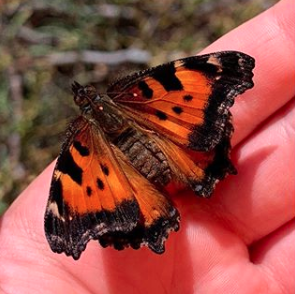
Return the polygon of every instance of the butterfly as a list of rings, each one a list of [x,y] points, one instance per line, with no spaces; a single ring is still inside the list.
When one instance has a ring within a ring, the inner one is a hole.
[[[129,75],[112,84],[103,96],[92,85],[83,86],[74,81],[72,87],[75,104],[80,108],[81,114],[71,123],[66,132],[66,139],[62,146],[53,174],[47,207],[45,214],[45,234],[52,251],[58,253],[63,253],[77,260],[91,239],[96,240],[104,247],[111,246],[118,250],[130,247],[137,249],[144,245],[159,255],[165,251],[165,242],[170,232],[179,230],[180,214],[166,194],[165,187],[172,181],[178,181],[191,188],[198,196],[209,197],[213,192],[216,183],[229,174],[236,174],[236,170],[230,159],[231,145],[230,141],[233,131],[230,109],[236,96],[253,87],[253,70],[255,63],[253,58],[243,53],[234,51],[225,51],[181,59]]]

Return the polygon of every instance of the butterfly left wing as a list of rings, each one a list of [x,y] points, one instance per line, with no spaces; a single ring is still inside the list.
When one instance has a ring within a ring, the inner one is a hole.
[[[63,145],[54,171],[45,218],[45,233],[51,248],[54,252],[71,255],[74,259],[78,259],[90,239],[98,240],[104,246],[112,246],[119,250],[129,246],[137,248],[144,244],[157,253],[162,253],[164,249],[164,241],[170,230],[178,230],[178,212],[165,197],[155,190],[150,183],[146,182],[142,177],[134,175],[132,168],[127,166],[130,175],[136,177],[136,183],[125,174],[111,147],[105,139],[103,134],[98,127],[82,116],[73,122],[68,130],[67,140]],[[121,158],[121,164],[127,165]]]
[[[254,59],[244,53],[232,51],[226,51],[204,55],[186,58],[155,67],[123,78],[109,87],[107,93],[124,111],[128,115],[139,124],[158,133],[184,148],[200,151],[208,151],[213,149],[223,138],[226,134],[225,129],[230,122],[229,107],[233,105],[236,96],[253,87],[253,78]]]

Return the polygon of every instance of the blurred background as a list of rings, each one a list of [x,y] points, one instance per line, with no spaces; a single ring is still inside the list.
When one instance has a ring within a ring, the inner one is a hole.
[[[166,0],[162,1],[154,0],[146,1],[132,0],[102,1],[38,0],[34,1],[0,0],[0,215],[18,195],[58,154],[63,137],[63,133],[68,123],[78,113],[72,100],[70,84],[75,80],[82,84],[92,83],[103,93],[106,89],[108,84],[118,78],[131,72],[179,58],[195,54],[224,34],[273,5],[277,0],[188,0],[184,1]]]

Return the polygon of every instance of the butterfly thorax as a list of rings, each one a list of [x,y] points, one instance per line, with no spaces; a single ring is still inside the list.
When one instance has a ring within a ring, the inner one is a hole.
[[[120,111],[116,109],[115,105],[109,97],[105,95],[99,95],[94,87],[90,85],[83,87],[78,84],[73,84],[74,101],[80,109],[83,116],[89,121],[93,123],[98,125],[103,131],[105,133],[112,135],[124,130],[125,121]]]

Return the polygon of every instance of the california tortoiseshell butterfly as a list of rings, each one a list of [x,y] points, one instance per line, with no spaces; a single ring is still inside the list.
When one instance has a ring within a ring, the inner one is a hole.
[[[116,82],[108,88],[107,95],[101,95],[90,85],[82,86],[76,82],[72,86],[74,101],[81,111],[81,115],[72,122],[67,131],[67,138],[63,145],[55,167],[45,217],[45,231],[47,239],[52,250],[78,259],[91,239],[98,240],[103,247],[112,246],[118,250],[130,247],[137,249],[144,245],[156,253],[164,253],[164,243],[170,232],[179,230],[179,213],[170,200],[164,196],[164,188],[171,180],[176,180],[190,187],[198,196],[209,197],[212,193],[216,183],[228,174],[235,174],[236,170],[230,160],[230,140],[233,130],[229,108],[233,105],[236,96],[253,87],[253,78],[254,58],[240,52],[228,51],[184,58],[130,75]]]

